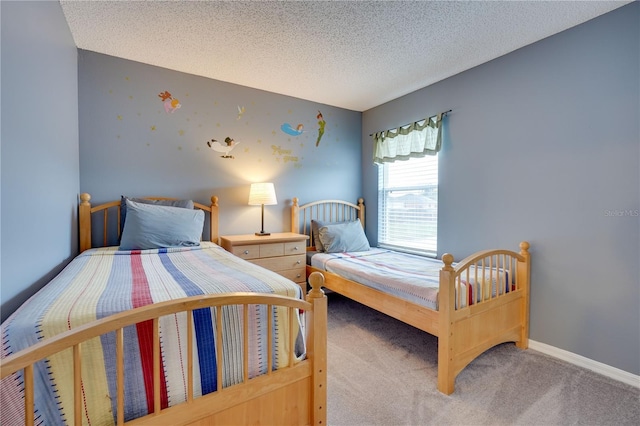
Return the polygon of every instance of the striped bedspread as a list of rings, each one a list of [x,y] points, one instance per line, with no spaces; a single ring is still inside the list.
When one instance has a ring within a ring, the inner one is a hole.
[[[314,253],[311,257],[311,265],[319,269],[334,273],[348,279],[434,310],[438,310],[439,272],[444,264],[440,260],[379,248],[372,248],[371,250],[362,252],[332,253]],[[473,269],[468,280],[463,278],[462,285],[456,286],[456,308],[466,306],[480,300],[483,292],[481,288],[488,290],[491,281],[492,295],[496,295],[496,288],[500,288],[500,292],[509,291],[508,280],[508,274],[504,271],[492,274],[486,273],[487,277],[475,279],[475,273]],[[496,286],[498,279],[503,282],[500,286]]]
[[[213,293],[244,292],[272,293],[292,297],[303,297],[298,285],[276,274],[238,258],[213,243],[204,242],[198,247],[135,251],[118,251],[116,247],[88,250],[79,255],[56,277],[9,317],[2,325],[2,358],[69,329],[112,314],[166,300]],[[195,397],[218,390],[216,351],[223,350],[223,386],[241,382],[243,378],[242,348],[243,318],[242,306],[223,307],[224,341],[221,349],[215,343],[215,315],[210,308],[194,311],[194,351]],[[114,424],[116,412],[115,386],[115,332],[82,344],[84,423],[98,425]],[[73,418],[73,369],[70,349],[35,365],[34,371],[36,424],[48,425],[63,424]],[[152,331],[150,322],[125,328],[125,421],[153,412],[152,351]],[[164,379],[161,383],[161,399],[163,408],[185,401],[187,393],[186,376],[186,313],[164,317],[159,320]],[[248,331],[249,351],[249,377],[267,373],[267,307],[250,306]],[[24,425],[22,372],[2,379],[0,385],[1,425]],[[287,309],[273,309],[273,359],[274,369],[288,364],[288,339],[278,337],[288,332],[289,324]],[[300,335],[296,345],[296,357],[304,357],[304,344]],[[185,368],[165,368],[168,364]]]

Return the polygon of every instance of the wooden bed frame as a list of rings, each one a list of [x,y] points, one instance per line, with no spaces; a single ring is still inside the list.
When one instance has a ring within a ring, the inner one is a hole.
[[[117,400],[118,425],[123,424],[124,389],[123,368],[124,338],[123,327],[153,319],[154,329],[154,377],[159,378],[161,374],[158,317],[185,311],[189,320],[193,320],[193,311],[197,309],[230,305],[244,305],[246,327],[247,305],[283,306],[289,309],[289,317],[293,322],[295,309],[304,309],[307,358],[295,363],[293,354],[289,353],[290,365],[249,380],[245,367],[244,381],[197,398],[193,396],[193,334],[190,327],[187,334],[189,383],[189,392],[186,402],[160,410],[160,381],[155,379],[154,413],[125,423],[130,425],[186,424],[195,425],[218,424],[326,425],[326,369],[327,301],[321,289],[324,277],[320,274],[313,274],[308,278],[312,288],[305,301],[271,294],[237,293],[191,297],[154,304],[113,315],[73,329],[41,342],[1,360],[1,379],[22,369],[25,382],[25,411],[26,425],[34,424],[33,394],[33,364],[67,348],[73,348],[74,390],[74,424],[82,424],[81,398],[90,396],[82,395],[81,368],[80,360],[83,342],[109,332],[116,332],[117,395],[111,396]],[[91,214],[102,213],[106,224],[109,209],[117,209],[119,230],[119,200],[91,208],[89,194],[82,194],[79,209],[80,246],[82,251],[91,248]],[[218,239],[218,212],[217,197],[212,197],[210,207],[195,202],[195,207],[209,213],[211,226],[210,239],[216,243]],[[217,339],[222,339],[222,316],[218,314],[216,320]],[[268,366],[273,365],[272,352],[269,348]],[[248,365],[248,351],[244,350],[244,366]],[[289,336],[292,352],[295,335]],[[222,383],[221,372],[218,368],[218,383]],[[218,365],[223,362],[219,351]],[[270,325],[268,341],[272,341]],[[103,240],[107,241],[106,225]],[[242,347],[249,345],[245,339]]]
[[[529,242],[520,242],[520,253],[501,249],[485,250],[472,254],[455,265],[453,256],[447,253],[442,256],[443,265],[439,278],[439,309],[436,311],[341,277],[335,274],[307,265],[307,276],[319,271],[323,274],[325,287],[433,335],[438,337],[438,390],[446,395],[454,392],[456,376],[471,362],[486,350],[498,344],[512,341],[521,349],[528,348],[530,273]],[[292,231],[310,236],[307,250],[316,250],[310,224],[312,220],[335,222],[359,219],[364,227],[365,210],[363,198],[358,199],[358,205],[340,200],[322,200],[299,206],[297,198],[293,198],[291,213]],[[483,277],[485,272],[497,267],[515,271],[508,276],[514,277],[513,290],[497,295],[487,294],[480,302],[457,309],[455,288],[475,273],[470,271],[481,271],[477,276]]]

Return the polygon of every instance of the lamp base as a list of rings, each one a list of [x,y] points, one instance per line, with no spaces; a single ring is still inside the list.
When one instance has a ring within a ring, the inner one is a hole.
[[[261,232],[256,232],[255,235],[258,236],[267,236],[271,235],[271,234],[267,232],[263,232],[263,231]]]

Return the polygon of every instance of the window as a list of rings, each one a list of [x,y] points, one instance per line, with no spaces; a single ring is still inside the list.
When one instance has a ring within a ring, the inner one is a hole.
[[[438,173],[438,155],[427,155],[423,157],[411,158],[406,161],[378,164],[378,243],[379,247],[435,257],[437,253]]]
[[[374,142],[373,159],[379,168],[378,191],[378,243],[380,247],[435,257],[437,253],[438,179],[438,155],[442,141],[442,119],[449,111],[393,129],[372,134]]]

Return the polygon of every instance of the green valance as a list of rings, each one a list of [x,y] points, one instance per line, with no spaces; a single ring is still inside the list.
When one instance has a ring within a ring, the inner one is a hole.
[[[398,128],[379,132],[372,135],[374,140],[373,161],[378,164],[393,162],[397,160],[407,160],[413,157],[422,157],[426,155],[435,155],[440,151],[442,140],[442,118],[447,113],[440,113],[436,115]]]

